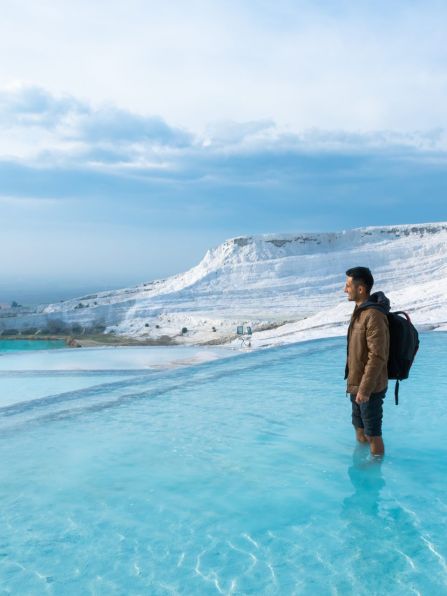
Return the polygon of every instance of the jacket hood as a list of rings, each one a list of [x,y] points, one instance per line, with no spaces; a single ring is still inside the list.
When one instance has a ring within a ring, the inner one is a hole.
[[[374,308],[380,310],[385,314],[388,314],[390,310],[390,301],[386,295],[383,292],[379,291],[370,295],[367,301],[360,305],[357,309]]]

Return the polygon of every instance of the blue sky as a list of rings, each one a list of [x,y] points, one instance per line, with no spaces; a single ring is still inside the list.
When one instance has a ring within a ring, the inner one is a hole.
[[[182,271],[197,263],[207,249],[234,235],[274,232],[327,231],[362,226],[447,220],[447,136],[446,131],[447,49],[443,39],[447,10],[443,2],[270,2],[171,2],[164,8],[157,2],[132,0],[127,2],[48,1],[41,3],[5,3],[0,28],[0,84],[0,207],[2,266],[0,302],[52,300],[95,289],[124,286]]]

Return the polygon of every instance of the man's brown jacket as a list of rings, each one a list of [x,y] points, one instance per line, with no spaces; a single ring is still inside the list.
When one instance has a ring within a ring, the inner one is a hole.
[[[347,391],[352,394],[362,393],[368,395],[386,390],[388,381],[387,366],[389,351],[389,335],[388,320],[385,313],[375,308],[366,308],[362,306],[354,309],[348,332],[347,379]]]

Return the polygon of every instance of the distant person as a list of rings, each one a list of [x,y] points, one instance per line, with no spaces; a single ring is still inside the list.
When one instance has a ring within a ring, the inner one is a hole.
[[[344,291],[355,304],[348,331],[347,344],[347,359],[345,375],[347,382],[347,391],[350,395],[352,406],[352,422],[355,429],[357,441],[370,444],[371,455],[380,456],[384,454],[382,431],[383,401],[386,393],[388,381],[387,366],[389,351],[389,332],[387,314],[390,309],[390,302],[383,292],[371,293],[374,281],[371,271],[366,267],[354,267],[346,271],[346,283]]]

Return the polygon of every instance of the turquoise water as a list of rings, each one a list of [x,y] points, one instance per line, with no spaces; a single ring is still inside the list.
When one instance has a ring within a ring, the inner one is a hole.
[[[89,390],[84,395],[88,400],[92,392],[107,396],[107,388],[102,385],[151,374],[166,368],[183,367],[192,364],[224,357],[229,354],[234,355],[235,351],[224,347],[204,348],[189,346],[158,347],[154,346],[106,347],[75,349],[70,348],[54,350],[18,350],[0,352],[0,408],[18,403],[27,402],[39,399],[52,399],[55,395],[62,404],[68,399],[67,393],[71,394],[75,400],[79,399],[79,390]]]
[[[384,435],[387,452],[384,462],[371,461],[367,448],[355,446],[343,378],[345,343],[340,338],[263,351],[185,369],[122,380],[63,394],[63,375],[60,394],[0,409],[0,575],[2,594],[110,594],[443,594],[447,592],[447,479],[447,450],[445,445],[447,373],[440,363],[447,350],[446,334],[423,335],[421,349],[410,380],[401,385],[401,404],[396,407],[390,394],[385,401]]]
[[[64,340],[4,340],[0,339],[0,352],[22,351],[35,350],[44,350],[67,347]]]

